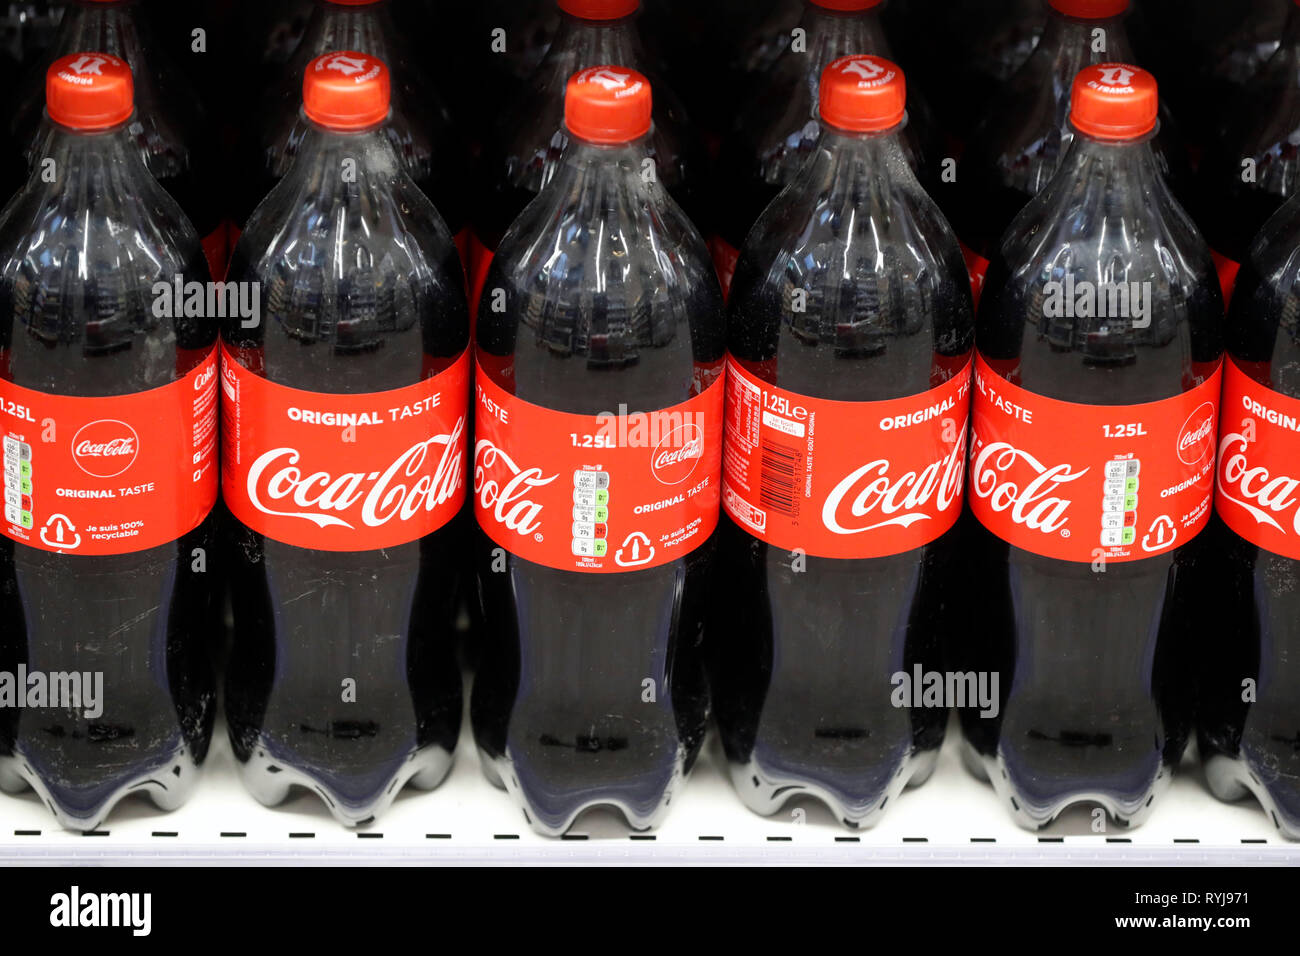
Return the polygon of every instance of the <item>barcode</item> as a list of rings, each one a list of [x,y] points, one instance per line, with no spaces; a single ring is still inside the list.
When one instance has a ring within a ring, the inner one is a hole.
[[[793,514],[797,490],[796,475],[801,456],[798,451],[765,439],[761,444],[761,467],[760,500],[765,506],[788,516]]]

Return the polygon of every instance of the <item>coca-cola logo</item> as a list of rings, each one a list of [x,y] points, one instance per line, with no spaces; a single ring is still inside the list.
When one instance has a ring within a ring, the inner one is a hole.
[[[869,87],[884,85],[895,77],[896,72],[887,68],[882,61],[870,56],[860,55],[842,58],[838,63],[841,74],[858,76],[860,86]]]
[[[625,89],[631,77],[631,73],[620,72],[610,67],[597,67],[589,71],[582,81],[597,83],[607,90],[612,91]]]
[[[1131,85],[1136,71],[1121,65],[1111,65],[1109,66],[1100,66],[1096,68],[1099,78],[1098,83],[1103,86],[1118,87],[1127,87]]]
[[[137,457],[139,449],[139,439],[134,429],[126,423],[118,420],[99,420],[86,425],[77,431],[72,442],[73,459],[83,472],[97,478],[110,478],[118,476],[131,467]]]
[[[217,373],[217,366],[214,364],[209,367],[201,371],[195,378],[194,387],[194,391],[204,391],[213,381]]]
[[[910,470],[896,476],[890,474],[891,462],[887,459],[878,459],[862,466],[845,476],[827,496],[822,509],[822,521],[829,531],[842,535],[856,534],[889,526],[907,527],[943,513],[961,500],[964,477],[967,427],[963,422],[959,439],[948,455],[918,471]]]
[[[1192,412],[1180,430],[1177,443],[1178,456],[1184,464],[1195,465],[1204,460],[1213,450],[1215,428],[1216,408],[1213,402],[1205,402]]]
[[[692,424],[684,424],[667,435],[654,450],[651,463],[652,474],[661,483],[667,485],[678,484],[690,477],[703,457],[703,433],[699,426]]]
[[[538,535],[543,505],[527,497],[531,489],[548,485],[556,480],[558,475],[545,477],[542,469],[536,467],[522,468],[504,450],[485,439],[478,441],[475,452],[475,493],[482,509],[488,512],[493,520],[520,535]],[[499,465],[507,475],[504,482],[491,474]]]
[[[313,471],[301,464],[302,454],[297,448],[281,447],[268,450],[252,463],[245,482],[248,498],[253,506],[267,515],[305,519],[321,528],[338,527],[356,530],[355,520],[369,528],[379,528],[394,520],[403,522],[453,499],[463,484],[463,444],[466,418],[460,417],[450,433],[438,435],[414,443],[383,469],[335,474],[325,468]],[[429,468],[429,457],[436,453],[439,457],[436,466]]]
[[[110,62],[105,56],[93,54],[83,54],[67,64],[68,68],[78,75],[85,75],[90,74],[102,76],[102,67]]]
[[[1269,526],[1283,534],[1289,533],[1284,523],[1289,524],[1292,532],[1300,537],[1300,479],[1286,475],[1274,475],[1267,468],[1251,464],[1248,454],[1252,441],[1240,433],[1232,433],[1223,436],[1219,446],[1219,491],[1221,498],[1238,506],[1250,514],[1257,523]],[[1279,522],[1275,516],[1282,516],[1284,522]]]
[[[239,389],[239,379],[237,374],[232,366],[228,364],[223,364],[222,369],[222,388],[229,401],[233,402],[237,402]]]
[[[319,69],[333,70],[339,72],[348,77],[352,77],[371,68],[371,61],[362,56],[345,53],[338,53],[323,59]]]
[[[1068,463],[1048,467],[1032,455],[1006,442],[990,442],[983,447],[975,458],[972,470],[971,490],[974,495],[985,500],[994,512],[1008,512],[1014,522],[1045,534],[1058,533],[1068,536],[1068,512],[1073,500],[1056,494],[1062,487],[1086,475],[1090,468],[1074,471]]]

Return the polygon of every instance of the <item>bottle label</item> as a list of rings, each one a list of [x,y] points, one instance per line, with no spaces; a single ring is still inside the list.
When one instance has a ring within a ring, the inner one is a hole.
[[[272,382],[245,367],[232,349],[223,346],[222,369],[222,484],[224,499],[234,516],[253,531],[295,547],[344,552],[370,551],[415,541],[442,528],[457,514],[465,498],[466,432],[470,359],[468,349],[449,367],[413,385],[383,392],[342,394],[305,391]]]
[[[1060,401],[1035,394],[999,376],[980,355],[976,359],[969,497],[972,512],[988,530],[1014,546],[1050,558],[1079,562],[1128,562],[1162,554],[1193,539],[1208,523],[1213,489],[1214,451],[1222,372],[1219,367],[1200,385],[1162,401],[1135,405],[1089,405]]]
[[[1225,311],[1230,306],[1241,264],[1217,252],[1212,250],[1212,255],[1224,299]]]
[[[990,264],[988,260],[963,243],[959,243],[966,265],[971,284],[972,298],[974,307],[978,308]]]
[[[961,512],[969,415],[971,367],[968,359],[947,382],[926,392],[894,400],[867,402],[832,401],[798,394],[765,383],[734,358],[728,360],[723,505],[730,517],[754,536],[775,547],[821,557],[851,559],[880,557],[912,550],[933,541],[951,528]]]
[[[173,542],[202,523],[215,504],[218,486],[217,435],[217,351],[214,346],[183,378],[150,391],[106,397],[70,397],[31,390],[0,380],[0,427],[3,431],[5,508],[3,533],[12,540],[46,552],[100,556],[133,553]]]
[[[215,281],[223,281],[229,262],[231,225],[224,221],[208,235],[202,238],[201,242],[211,277]]]
[[[1229,357],[1224,374],[1222,430],[1220,434],[1216,508],[1223,521],[1242,538],[1271,553],[1300,561],[1300,400],[1282,394],[1258,383]]]
[[[706,542],[718,522],[723,421],[723,384],[721,375],[686,403],[651,412],[580,415],[551,410],[526,402],[503,390],[480,368],[477,373],[476,442],[474,461],[475,510],[479,524],[494,542],[520,558],[555,569],[600,573],[618,573],[657,567],[680,559]]]
[[[494,258],[494,252],[481,242],[476,234],[471,232],[468,241],[468,275],[470,318],[471,328],[475,327],[483,290]]]
[[[720,236],[715,236],[710,239],[708,244],[715,269],[723,295],[725,301],[729,296],[730,290],[739,260],[740,251]]]

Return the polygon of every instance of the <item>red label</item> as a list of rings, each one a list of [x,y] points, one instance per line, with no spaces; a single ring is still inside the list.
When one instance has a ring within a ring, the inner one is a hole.
[[[269,381],[242,365],[234,351],[223,347],[222,375],[223,447],[223,496],[232,513],[248,527],[272,539],[298,547],[332,551],[369,551],[415,541],[439,529],[455,516],[465,499],[465,462],[470,358],[468,348],[450,367],[414,385],[377,393],[338,394],[303,391]]]
[[[601,573],[633,571],[674,562],[704,544],[718,522],[723,420],[723,385],[721,376],[694,398],[670,408],[646,413],[582,415],[554,411],[520,400],[495,384],[481,367],[477,372],[476,443],[474,463],[475,510],[479,524],[494,542],[523,559],[557,569]]]
[[[470,320],[472,330],[475,326],[482,294],[495,253],[486,247],[472,231],[469,236],[469,254],[468,277]]]
[[[728,298],[740,254],[739,250],[719,236],[714,236],[708,243],[717,276],[722,290],[724,301]]]
[[[723,504],[731,518],[759,539],[779,548],[830,558],[873,558],[909,551],[933,541],[952,527],[961,512],[970,398],[970,361],[944,385],[906,398],[872,402],[832,401],[798,394],[766,384],[732,358],[728,361],[726,442],[724,460]]]
[[[1239,263],[1217,252],[1212,251],[1212,256],[1220,283],[1224,299],[1225,309],[1230,306],[1237,277],[1241,267]]]
[[[1269,552],[1300,561],[1300,401],[1267,388],[1250,377],[1230,357],[1224,372],[1223,414],[1219,444],[1216,508],[1223,521],[1242,538]]]
[[[963,243],[959,243],[962,251],[970,279],[973,302],[974,307],[978,308],[983,287],[985,283],[990,262]]]
[[[468,274],[471,262],[473,237],[471,230],[466,226],[456,233],[453,238],[464,272]]]
[[[5,512],[2,532],[11,539],[42,551],[90,555],[127,554],[171,543],[200,524],[215,505],[217,490],[217,353],[214,347],[196,367],[176,382],[145,392],[97,398],[60,396],[28,389],[0,380],[0,427],[3,431]]]
[[[223,221],[213,232],[202,238],[201,243],[208,264],[211,277],[217,281],[223,281],[229,264],[231,225]]]
[[[1014,546],[1052,558],[1078,562],[1139,560],[1169,551],[1196,536],[1208,521],[1213,490],[1214,448],[1222,371],[1218,367],[1205,382],[1169,399],[1138,405],[1087,405],[1044,398],[1000,377],[981,356],[977,356],[973,405],[974,428],[969,492],[972,511],[985,527]]]

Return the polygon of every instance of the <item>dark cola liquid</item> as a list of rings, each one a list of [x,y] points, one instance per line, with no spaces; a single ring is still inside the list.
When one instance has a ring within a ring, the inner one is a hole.
[[[1202,618],[1201,687],[1198,715],[1199,743],[1211,789],[1222,799],[1237,799],[1253,791],[1279,829],[1294,839],[1300,832],[1300,562],[1262,549],[1237,535],[1215,516],[1210,533],[1215,559],[1207,565]],[[1268,368],[1269,388],[1291,397],[1300,397],[1300,330],[1295,268],[1290,261],[1295,245],[1293,202],[1266,227],[1239,276],[1227,327],[1227,349],[1244,367]],[[1224,432],[1235,430],[1247,413],[1239,408],[1224,408]]]
[[[403,783],[434,787],[449,770],[461,718],[462,692],[453,639],[456,584],[465,559],[460,531],[451,523],[420,540],[376,550],[337,552],[306,549],[265,537],[231,517],[229,547],[235,638],[226,675],[226,707],[233,748],[247,786],[263,803],[278,803],[294,785],[317,792],[337,819],[349,824],[366,823],[386,807]],[[421,382],[428,361],[449,365],[468,345],[468,325],[459,260],[445,228],[411,181],[398,175],[398,161],[381,132],[351,136],[314,135],[310,154],[254,216],[233,257],[230,280],[261,283],[262,322],[250,330],[237,318],[223,324],[222,339],[232,348],[256,350],[266,379],[295,389],[334,394],[384,392]],[[357,158],[359,199],[319,189],[345,157]],[[335,259],[336,241],[368,249],[339,274]],[[355,700],[344,701],[344,681],[355,681]]]
[[[735,787],[750,807],[770,814],[794,794],[815,794],[851,827],[872,821],[909,779],[919,782],[927,776],[943,738],[947,709],[894,707],[892,674],[942,667],[941,638],[960,602],[950,579],[957,554],[955,529],[924,547],[888,557],[854,560],[796,556],[756,539],[724,514],[719,533],[718,590],[708,645],[714,704]],[[970,289],[958,246],[942,216],[907,169],[905,155],[896,137],[852,138],[826,133],[817,158],[757,224],[742,255],[729,304],[728,348],[733,357],[774,369],[773,384],[796,393],[839,401],[876,401],[919,394],[933,387],[936,360],[960,368],[974,341]],[[807,313],[791,313],[787,289],[791,283],[810,292]],[[776,280],[773,262],[784,264]]]
[[[635,572],[600,574],[551,569],[505,553],[480,531],[477,558],[484,622],[483,647],[470,707],[474,730],[489,775],[519,798],[532,825],[548,833],[563,832],[586,807],[606,805],[619,808],[636,828],[654,823],[697,756],[705,731],[708,704],[701,649],[714,539],[674,563]],[[503,314],[481,305],[477,327],[478,350],[514,372],[496,382],[524,401],[562,412],[593,415],[619,408],[653,411],[688,401],[698,367],[718,367],[724,355],[720,297],[701,239],[658,187],[646,188],[636,173],[645,147],[608,158],[609,151],[575,144],[552,186],[507,236],[488,274],[487,289],[504,289],[508,308]],[[583,225],[558,235],[571,267],[554,266],[539,278],[537,231],[556,228],[561,215]],[[661,248],[677,249],[671,285],[652,252],[651,227]],[[598,239],[600,219],[626,251],[615,261]],[[641,698],[647,679],[660,689],[653,704]]]
[[[1164,555],[1106,566],[1101,574],[1088,563],[1055,560],[1012,546],[988,531],[968,513],[964,521],[972,610],[968,632],[953,635],[951,658],[958,669],[997,672],[1002,698],[997,716],[984,718],[973,708],[960,709],[968,766],[989,778],[1019,823],[1041,827],[1072,803],[1098,802],[1123,826],[1142,822],[1184,750],[1192,717],[1193,683],[1189,604],[1210,541],[1204,534]],[[1060,174],[1015,222],[989,272],[978,315],[977,343],[984,358],[1018,366],[1022,388],[1058,400],[1091,405],[1137,405],[1176,396],[1213,369],[1221,353],[1222,303],[1208,250],[1164,185],[1156,158],[1146,144],[1104,146],[1077,136]],[[1134,328],[1126,319],[1047,319],[1043,307],[1043,283],[1065,274],[1051,263],[1067,263],[1079,280],[1113,267],[1129,280],[1152,283],[1150,328]],[[1170,271],[1163,266],[1159,248],[1180,250],[1182,266]],[[1115,238],[1131,230],[1144,238],[1135,244]]]
[[[0,537],[0,672],[102,674],[102,714],[87,718],[84,709],[6,707],[0,713],[0,787],[15,791],[31,785],[64,826],[93,829],[125,794],[142,791],[163,809],[176,809],[191,793],[207,751],[215,712],[214,684],[207,653],[216,626],[217,562],[211,517],[171,544],[129,554],[101,556],[50,553]],[[105,398],[159,388],[187,374],[216,342],[216,327],[199,319],[158,319],[152,312],[154,282],[207,277],[195,236],[180,224],[180,211],[154,183],[120,131],[95,137],[64,133],[46,143],[59,168],[76,170],[57,186],[33,182],[11,207],[0,236],[0,365],[7,380],[22,387],[57,395]]]

